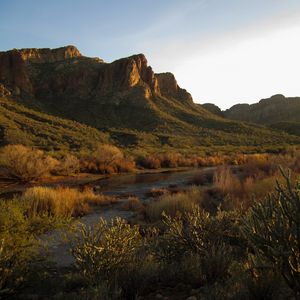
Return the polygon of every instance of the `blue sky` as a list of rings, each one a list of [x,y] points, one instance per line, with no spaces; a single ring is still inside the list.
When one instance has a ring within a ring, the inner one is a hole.
[[[25,0],[0,0],[0,51],[14,48],[41,47],[58,47],[70,44],[75,45],[85,56],[98,56],[108,62],[137,53],[144,53],[155,72],[170,71],[174,73],[180,85],[192,93],[195,102],[213,102],[225,109],[238,102],[253,102],[276,93],[282,93],[288,96],[300,95],[300,86],[297,76],[300,66],[299,56],[300,50],[300,0],[292,0],[159,0],[146,1],[142,0],[110,0],[105,1],[87,0]]]

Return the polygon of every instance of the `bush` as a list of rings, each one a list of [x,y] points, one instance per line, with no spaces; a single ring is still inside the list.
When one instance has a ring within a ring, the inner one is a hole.
[[[40,179],[44,177],[48,176],[51,171],[55,170],[59,163],[57,160],[46,155],[43,151],[30,148],[26,147],[22,145],[8,145],[1,149],[0,156],[0,168],[2,168],[5,177],[17,180],[26,181],[32,181]]]
[[[93,227],[89,227],[82,225],[76,242],[72,249],[72,253],[75,259],[75,264],[89,282],[96,283],[108,280],[112,277],[117,270],[121,270],[127,264],[132,261],[133,257],[141,243],[141,236],[137,226],[131,226],[125,222],[127,221],[117,218],[111,221],[111,224],[107,223],[104,219],[100,219],[99,223]]]
[[[281,274],[287,284],[294,292],[296,299],[300,298],[300,238],[299,234],[300,222],[300,183],[291,183],[290,175],[287,176],[283,174],[286,181],[284,185],[277,183],[276,192],[272,194],[263,202],[257,202],[251,209],[247,217],[244,221],[243,232],[253,250],[258,257],[262,257],[261,261],[266,261],[273,269]]]
[[[120,149],[112,145],[99,145],[97,149],[90,155],[85,156],[80,159],[80,167],[81,171],[86,172],[94,173],[109,174],[125,172],[132,172],[135,168],[135,164],[134,160],[130,157],[125,157]]]
[[[78,159],[74,156],[70,154],[68,154],[63,157],[63,158],[59,163],[59,164],[56,168],[55,173],[59,175],[66,175],[64,176],[75,174],[79,172],[80,168],[80,163]]]
[[[26,280],[29,270],[30,263],[36,258],[38,247],[38,243],[33,234],[31,229],[31,225],[29,221],[25,216],[25,207],[16,201],[11,200],[9,201],[1,200],[0,203],[0,299],[4,293],[5,294],[15,292],[18,287]]]
[[[95,205],[102,205],[111,203],[114,199],[106,196],[93,194],[92,190],[87,189],[82,192],[76,189],[66,188],[61,187],[57,188],[39,187],[34,187],[26,190],[20,200],[24,201],[28,207],[27,214],[31,217],[44,215],[65,217],[72,216],[79,216],[85,214],[90,211],[90,206]]]
[[[118,161],[124,158],[124,156],[121,150],[118,148],[112,145],[109,145],[105,144],[103,145],[99,145],[93,154],[93,157],[95,157],[99,164],[99,165],[104,167],[104,168],[112,165]]]
[[[181,216],[172,217],[164,215],[163,221],[165,226],[165,231],[160,237],[159,235],[155,247],[154,255],[163,267],[163,273],[168,270],[170,266],[174,266],[174,270],[178,271],[178,268],[184,268],[187,262],[192,262],[193,266],[189,275],[191,282],[196,282],[198,277],[198,285],[210,285],[227,280],[230,275],[229,270],[231,264],[234,258],[230,245],[231,239],[237,238],[237,233],[231,214],[219,213],[215,218],[195,205],[193,211],[185,213]]]

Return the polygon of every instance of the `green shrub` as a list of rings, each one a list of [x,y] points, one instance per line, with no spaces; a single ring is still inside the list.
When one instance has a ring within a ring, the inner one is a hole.
[[[230,245],[233,239],[238,239],[236,230],[233,219],[233,215],[227,214],[223,212],[219,212],[216,216],[212,216],[208,213],[199,208],[199,206],[194,206],[193,210],[189,212],[185,212],[182,216],[177,216],[173,218],[164,214],[163,220],[166,228],[164,234],[159,236],[155,249],[154,254],[162,265],[180,264],[190,257],[199,258],[194,261],[195,266],[198,270],[198,275],[200,279],[200,284],[204,284],[211,285],[218,281],[222,281],[227,279],[229,275],[229,268],[233,258]]]
[[[254,250],[256,255],[262,257],[261,261],[266,261],[273,269],[281,274],[287,284],[293,291],[298,300],[300,296],[300,205],[300,183],[291,183],[290,174],[287,176],[283,174],[285,181],[285,185],[277,183],[276,192],[270,195],[265,201],[256,203],[251,209],[247,217],[244,221],[243,232],[250,245]],[[264,266],[257,266],[258,268]]]
[[[39,245],[32,231],[30,221],[26,218],[25,213],[26,207],[17,202],[1,200],[0,203],[0,298],[5,294],[15,292],[26,280],[29,271],[30,263],[35,260],[38,252],[38,247]]]

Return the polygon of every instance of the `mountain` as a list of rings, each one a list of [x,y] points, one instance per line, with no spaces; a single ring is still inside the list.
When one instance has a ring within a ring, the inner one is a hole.
[[[249,105],[250,104],[241,104],[235,105],[229,109],[224,112],[224,116],[231,119],[239,120],[261,124],[268,125],[281,122],[300,122],[300,97],[285,97],[279,94],[266,99],[262,99],[257,103]]]
[[[218,116],[223,117],[224,117],[224,115],[221,109],[216,105],[212,103],[203,103],[205,104],[200,105],[208,111]]]
[[[185,90],[179,87],[173,74],[169,73],[156,74],[148,64],[144,54],[135,55],[108,63],[99,58],[91,58],[83,56],[75,46],[68,46],[55,49],[15,49],[0,53],[0,95],[14,105],[20,104],[34,111],[76,121],[106,132],[114,141],[122,146],[143,147],[146,143],[148,148],[165,146],[188,150],[192,147],[229,146],[250,146],[279,145],[283,143],[299,143],[299,138],[285,134],[260,126],[227,120],[210,112],[206,109],[194,103],[191,95]]]
[[[290,134],[300,135],[300,97],[286,97],[280,94],[261,100],[257,103],[253,104],[238,104],[233,106],[225,111],[221,111],[219,107],[210,103],[203,104],[202,107],[219,116],[222,116],[229,119],[265,125],[275,129],[286,131]]]

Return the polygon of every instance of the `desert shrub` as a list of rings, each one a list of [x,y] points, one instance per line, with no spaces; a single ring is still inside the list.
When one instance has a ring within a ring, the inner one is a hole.
[[[136,166],[134,159],[132,157],[128,156],[129,157],[125,157],[116,161],[115,163],[117,170],[118,173],[126,173],[131,172],[135,170]]]
[[[159,156],[159,157],[161,164],[162,167],[171,168],[175,168],[179,166],[180,166],[180,162],[182,159],[182,158],[181,154],[177,153],[166,153]]]
[[[195,205],[193,210],[185,213],[181,216],[172,217],[164,215],[163,221],[165,226],[165,231],[163,235],[158,238],[154,254],[164,267],[175,264],[179,264],[192,258],[197,269],[193,271],[199,279],[199,284],[212,284],[218,281],[226,280],[229,275],[229,268],[233,258],[230,244],[231,238],[237,238],[237,232],[231,215],[221,213],[214,217]]]
[[[268,300],[279,299],[281,285],[281,281],[280,274],[275,270],[271,267],[267,267],[268,264],[262,263],[258,258],[253,255],[249,255],[248,259],[244,267],[245,271],[246,271],[246,275],[243,280],[243,284],[244,284],[248,293],[248,298],[251,300],[264,300],[264,299]],[[265,267],[258,267],[263,265]]]
[[[33,234],[29,221],[25,215],[25,207],[16,201],[11,200],[9,201],[1,200],[0,203],[0,298],[6,294],[15,292],[26,280],[29,270],[30,264],[36,257],[38,248],[38,244]]]
[[[4,176],[12,179],[24,181],[33,181],[42,178],[46,176],[58,166],[59,162],[55,159],[47,155],[42,151],[26,147],[22,145],[8,145],[1,149],[0,156],[0,166],[3,170]]]
[[[82,225],[80,229],[79,234],[72,248],[72,253],[75,259],[75,264],[78,269],[84,276],[88,282],[94,284],[111,279],[119,271],[132,261],[137,249],[141,244],[141,235],[140,235],[138,226],[131,226],[125,222],[127,221],[117,218],[108,223],[104,219],[100,219],[98,224],[93,227],[89,227]]]
[[[193,210],[195,204],[199,204],[201,202],[202,194],[201,190],[195,187],[194,187],[188,191],[175,194],[166,194],[159,197],[157,201],[153,201],[147,206],[145,211],[147,218],[151,221],[156,221],[160,220],[163,212],[167,213],[166,214],[174,217],[177,213],[181,213]]]
[[[100,165],[107,166],[113,165],[115,162],[121,159],[123,159],[124,156],[121,150],[115,146],[106,144],[102,144],[104,145],[99,145],[95,151],[94,150],[93,156],[96,158]]]
[[[187,253],[194,253],[203,254],[212,245],[224,240],[230,241],[232,239],[236,238],[237,234],[235,227],[235,216],[224,212],[219,212],[216,216],[212,216],[196,205],[194,205],[193,209],[180,215],[173,217],[163,214],[163,220],[166,230],[161,241],[163,242],[160,246],[166,245],[168,249],[166,253],[164,253],[164,247],[160,248],[163,252],[159,255],[163,260],[170,261],[179,259]]]
[[[79,172],[80,168],[80,164],[78,158],[70,154],[66,154],[59,162],[59,164],[56,168],[55,173],[59,175],[66,175],[64,176],[75,174]]]
[[[59,188],[38,187],[34,187],[26,190],[21,197],[20,200],[24,202],[28,207],[27,214],[31,217],[42,215],[57,216],[65,217],[82,215],[90,211],[90,206],[95,205],[103,205],[111,203],[114,199],[106,196],[93,194],[92,190],[87,189],[82,191],[75,189],[59,187]]]
[[[83,172],[109,174],[125,172],[130,172],[134,170],[136,166],[135,167],[135,162],[131,156],[125,157],[120,149],[112,145],[99,145],[97,149],[90,155],[86,155],[81,157],[80,162],[80,170]]]
[[[300,296],[300,238],[299,234],[300,222],[300,199],[299,195],[300,187],[300,183],[292,183],[289,176],[283,175],[286,181],[284,185],[277,183],[276,192],[272,194],[264,201],[255,203],[244,220],[243,232],[253,250],[258,257],[261,257],[261,261],[266,261],[274,270],[281,274],[288,286],[292,289],[297,300]],[[258,269],[265,266],[257,266]]]
[[[138,157],[137,160],[137,164],[142,167],[148,169],[157,169],[161,168],[161,162],[159,158],[154,156],[147,156],[145,157]]]

